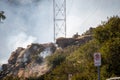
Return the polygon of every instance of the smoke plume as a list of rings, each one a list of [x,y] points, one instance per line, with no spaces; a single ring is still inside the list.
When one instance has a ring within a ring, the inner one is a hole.
[[[12,51],[16,49],[18,47],[25,47],[29,44],[35,42],[40,43],[51,42],[52,40],[52,28],[49,27],[52,27],[52,19],[53,21],[51,14],[52,16],[52,3],[50,1],[44,0],[0,0],[0,11],[4,11],[6,16],[6,21],[5,19],[1,25],[0,23],[0,35],[1,39],[0,41],[0,45],[3,45],[1,46],[0,47],[0,64],[2,63],[6,63]]]

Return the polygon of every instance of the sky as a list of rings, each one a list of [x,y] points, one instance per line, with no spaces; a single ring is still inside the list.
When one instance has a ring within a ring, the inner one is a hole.
[[[7,63],[7,61],[13,51],[19,47],[25,47],[30,44],[33,43],[41,43],[39,44],[45,43],[52,42],[54,41],[53,36],[53,0],[0,0],[0,11],[4,11],[6,16],[6,19],[1,23],[0,24],[0,64],[5,63]],[[101,24],[102,21],[106,21],[107,19],[107,17],[112,17],[110,16],[116,15],[120,16],[120,0],[66,0],[66,17],[67,33],[67,37],[70,37],[77,32],[80,34],[84,33],[87,30],[91,27],[97,27],[97,25]]]

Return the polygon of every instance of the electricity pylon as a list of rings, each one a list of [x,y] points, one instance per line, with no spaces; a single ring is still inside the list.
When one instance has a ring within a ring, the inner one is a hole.
[[[54,41],[59,37],[66,37],[66,0],[53,0],[53,6],[54,20]]]

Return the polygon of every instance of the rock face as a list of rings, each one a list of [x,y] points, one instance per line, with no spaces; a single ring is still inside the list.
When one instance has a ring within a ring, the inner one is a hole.
[[[17,56],[18,57],[20,52],[24,50],[24,48],[19,47],[16,51],[12,52],[12,53],[8,61],[9,64],[15,64],[17,60]]]
[[[49,68],[44,60],[44,58],[49,54],[55,53],[54,52],[56,49],[55,45],[52,43],[48,43],[50,44],[32,44],[27,46],[27,48],[23,48],[19,47],[16,51],[12,52],[12,53],[9,59],[8,60],[8,64],[3,64],[2,67],[2,71],[0,73],[0,78],[2,78],[8,75],[12,75],[20,77],[33,77],[42,75],[49,71]],[[42,56],[46,56],[44,57]],[[43,53],[44,51],[44,54]]]
[[[25,78],[32,77],[37,77],[42,75],[46,73],[50,70],[50,68],[47,63],[45,59],[45,57],[50,55],[55,52],[56,48],[55,44],[51,43],[47,44],[34,44],[36,43],[29,45],[28,44],[27,48],[23,48],[19,47],[18,48],[17,50],[12,52],[10,58],[8,60],[8,64],[3,64],[2,67],[2,71],[0,71],[0,79],[1,79],[7,76],[16,76]],[[92,38],[92,36],[88,35],[84,36],[80,36],[77,34],[72,38],[59,38],[56,40],[56,45],[57,43],[58,47],[64,48],[68,46],[74,45],[79,46],[91,40]]]
[[[84,36],[79,36],[71,38],[58,38],[56,41],[56,45],[57,43],[58,47],[64,48],[68,46],[75,45],[81,45],[91,40],[92,40],[92,36],[91,35],[88,35]]]

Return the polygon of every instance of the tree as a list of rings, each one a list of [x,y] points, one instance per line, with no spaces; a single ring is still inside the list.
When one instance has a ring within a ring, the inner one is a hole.
[[[109,40],[102,46],[101,50],[104,61],[104,62],[102,63],[107,65],[107,70],[106,68],[107,72],[111,73],[112,76],[112,74],[119,75],[120,73],[120,62],[119,64],[120,60],[120,50],[119,52],[120,46],[120,38],[114,38],[110,40]]]
[[[95,32],[94,34],[94,38],[100,43],[99,45],[101,46],[99,51],[101,52],[102,56],[102,65],[105,67],[102,67],[102,72],[101,72],[105,77],[118,76],[119,76],[120,72],[120,65],[119,61],[120,63],[120,57],[119,59],[120,55],[120,49],[119,51],[120,47],[120,17],[116,16],[112,16],[114,17],[110,17],[107,22],[103,23],[105,24],[100,25],[96,28],[94,32]]]
[[[109,40],[113,38],[116,38],[120,36],[120,18],[117,16],[112,16],[114,17],[110,17],[108,20],[108,21],[101,25],[96,28],[94,32],[95,32],[94,35],[95,39],[99,42],[102,43],[107,42],[105,41]]]
[[[4,11],[0,11],[0,22],[2,22],[2,20],[6,19],[6,16],[4,15]]]

